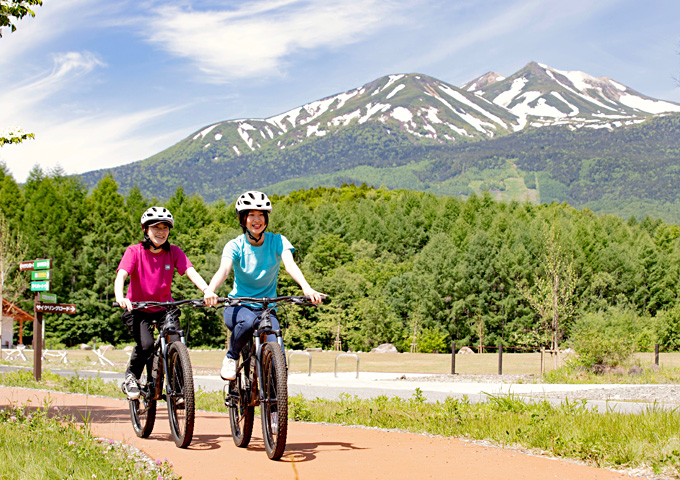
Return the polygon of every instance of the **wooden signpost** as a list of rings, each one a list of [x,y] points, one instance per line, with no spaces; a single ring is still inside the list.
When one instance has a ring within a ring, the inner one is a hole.
[[[20,262],[19,267],[20,271],[31,271],[31,291],[35,292],[34,309],[33,341],[34,347],[34,378],[39,381],[41,379],[42,365],[43,326],[42,313],[51,313],[76,314],[76,306],[72,304],[62,304],[56,303],[56,295],[49,294],[40,292],[49,292],[51,285],[51,259],[37,259],[32,261],[26,261]]]

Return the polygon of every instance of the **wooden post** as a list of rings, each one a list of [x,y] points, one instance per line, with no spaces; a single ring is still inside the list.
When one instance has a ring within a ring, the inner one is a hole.
[[[452,344],[452,348],[451,367],[451,374],[455,374],[455,362],[456,348],[456,344],[454,341]]]
[[[503,350],[502,343],[499,342],[498,347],[498,375],[502,375],[502,360]]]
[[[40,300],[40,295],[37,291],[35,294],[34,307],[33,344],[34,365],[33,365],[35,381],[40,381],[42,369],[42,347],[43,343],[42,334],[42,324],[43,326],[42,312],[37,312],[37,305]]]
[[[544,359],[545,347],[542,347],[541,349],[540,362],[540,370],[542,376],[544,373]]]
[[[659,345],[657,342],[655,345],[655,365],[658,366],[659,366]]]

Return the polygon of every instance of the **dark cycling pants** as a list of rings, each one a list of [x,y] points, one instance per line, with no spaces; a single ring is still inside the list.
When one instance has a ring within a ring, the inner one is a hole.
[[[128,328],[134,339],[136,344],[132,352],[126,373],[132,373],[138,379],[139,379],[146,364],[150,364],[155,340],[154,331],[151,321],[156,320],[160,323],[166,311],[150,312],[140,310],[126,311],[122,315],[123,321]]]
[[[226,356],[233,359],[238,359],[240,351],[247,343],[253,333],[253,329],[259,324],[260,318],[259,316],[263,310],[244,306],[237,306],[235,307],[226,307],[224,311],[224,321],[226,326],[232,333],[230,340],[230,344]],[[273,329],[279,329],[279,321],[274,312],[271,312],[270,316]],[[268,336],[268,341],[276,341],[276,336],[272,334]]]

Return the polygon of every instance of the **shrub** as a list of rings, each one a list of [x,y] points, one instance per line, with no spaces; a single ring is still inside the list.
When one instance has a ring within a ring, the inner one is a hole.
[[[617,307],[611,307],[604,311],[586,314],[575,321],[571,331],[570,343],[579,355],[577,362],[584,367],[591,369],[595,366],[614,367],[624,363],[637,351],[650,349],[653,336],[653,330],[648,317],[639,317],[633,310]]]
[[[680,304],[678,304],[669,310],[661,312],[657,314],[656,330],[658,342],[663,349],[668,350],[673,350],[680,349]]]

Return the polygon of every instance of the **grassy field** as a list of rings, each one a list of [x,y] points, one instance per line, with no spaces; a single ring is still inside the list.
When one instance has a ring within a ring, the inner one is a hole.
[[[357,353],[360,371],[406,373],[447,374],[451,372],[451,354],[395,353],[391,354]],[[105,357],[113,362],[114,366],[101,363],[91,350],[68,350],[69,365],[63,364],[49,357],[43,361],[43,367],[52,369],[61,368],[96,370],[125,371],[129,356],[122,349],[106,352]],[[482,354],[457,354],[455,360],[455,372],[459,374],[498,374],[499,357],[497,353],[486,353]],[[541,375],[541,353],[504,353],[502,360],[502,374]],[[322,352],[310,352],[311,358],[312,372],[333,372],[337,363],[337,371],[342,372],[356,371],[357,359],[347,356],[337,357],[340,352],[324,351]],[[216,372],[220,367],[225,352],[221,350],[191,350],[190,354],[195,373],[205,373]],[[308,372],[309,360],[306,354],[292,354],[287,352],[291,372]],[[680,352],[660,353],[660,368],[673,368],[680,367]],[[26,351],[27,360],[6,360],[6,354],[2,354],[1,364],[14,365],[33,366],[32,351]],[[654,353],[639,353],[634,357],[638,364],[644,367],[654,363]],[[545,372],[553,371],[553,361],[547,355],[544,364]]]

